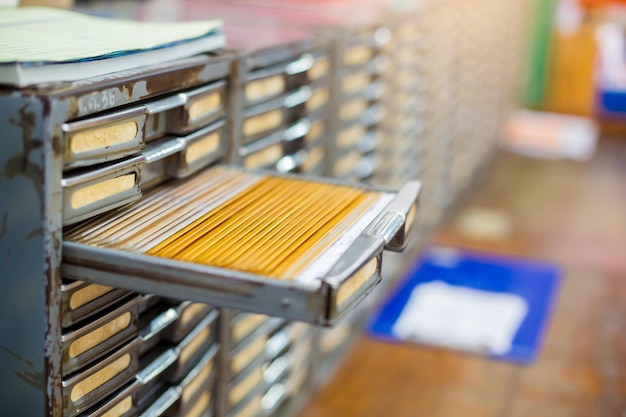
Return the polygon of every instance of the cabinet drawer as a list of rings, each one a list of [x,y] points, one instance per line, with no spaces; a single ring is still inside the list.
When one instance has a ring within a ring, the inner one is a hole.
[[[244,89],[245,105],[251,105],[260,103],[264,101],[271,100],[284,94],[287,82],[286,80],[285,65],[279,65],[254,71],[249,74]]]
[[[180,304],[176,309],[178,317],[174,324],[167,329],[164,334],[164,338],[172,342],[180,342],[191,330],[194,327],[213,310],[212,306],[202,303],[195,303],[186,301]]]
[[[284,98],[279,98],[269,102],[263,103],[249,108],[244,112],[242,124],[242,141],[244,145],[258,140],[282,129],[285,125],[285,115]]]
[[[164,414],[169,417],[174,417],[195,416],[200,414],[200,410],[208,410],[212,408],[212,400],[211,396],[217,372],[216,354],[218,349],[210,349],[203,357],[198,364],[188,374],[178,386],[179,397],[175,404]]]
[[[151,140],[170,134],[183,135],[212,123],[224,115],[226,96],[226,81],[220,81],[173,95],[93,115],[80,119],[66,122],[62,125],[64,145],[64,169],[88,166],[125,157],[138,152]]]
[[[61,338],[63,353],[63,376],[73,372],[83,367],[109,353],[130,339],[137,336],[139,317],[138,313],[140,298],[136,297],[128,301],[117,305],[113,310],[109,311],[92,321],[65,332]]]
[[[248,172],[239,168],[218,166],[183,181],[172,181],[146,194],[143,199],[109,214],[91,219],[66,230],[63,246],[63,275],[71,278],[178,299],[207,303],[216,306],[316,323],[331,324],[360,302],[379,281],[383,249],[400,250],[405,246],[408,214],[415,205],[420,186],[417,182],[409,183],[398,192],[332,180],[305,178],[262,171]]]
[[[63,402],[64,416],[72,417],[109,395],[119,387],[132,380],[139,367],[138,341],[134,341],[104,359],[88,369],[63,380],[62,384],[63,390]]]
[[[95,284],[91,284],[79,281],[64,282],[61,288],[61,306],[62,324],[65,329],[87,318],[99,313],[104,309],[130,295],[130,292],[112,287]]]

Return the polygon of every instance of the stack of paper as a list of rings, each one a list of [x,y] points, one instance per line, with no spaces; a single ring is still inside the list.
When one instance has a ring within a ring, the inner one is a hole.
[[[64,81],[72,81],[174,60],[225,47],[225,38],[221,30],[221,21],[211,21],[176,23],[144,23],[100,18],[56,9],[32,7],[26,8],[4,9],[0,14],[0,83],[18,86]]]

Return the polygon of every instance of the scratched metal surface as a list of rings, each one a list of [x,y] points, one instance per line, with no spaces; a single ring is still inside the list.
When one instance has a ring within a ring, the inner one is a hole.
[[[44,309],[45,304],[44,223],[43,214],[45,210],[43,188],[44,175],[43,116],[43,104],[35,100],[2,95],[0,99],[0,130],[2,134],[0,141],[0,387],[1,413],[7,415],[37,416],[43,415],[45,408],[45,368],[43,355],[45,330]]]

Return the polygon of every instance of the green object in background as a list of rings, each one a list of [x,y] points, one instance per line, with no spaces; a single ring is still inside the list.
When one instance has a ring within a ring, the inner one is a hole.
[[[530,45],[528,56],[528,65],[526,69],[527,76],[525,81],[523,101],[527,107],[536,108],[541,106],[544,102],[548,82],[550,59],[550,48],[552,39],[554,16],[557,0],[533,0],[532,23]]]

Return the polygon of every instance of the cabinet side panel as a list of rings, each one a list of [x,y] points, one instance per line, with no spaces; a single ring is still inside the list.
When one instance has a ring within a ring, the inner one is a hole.
[[[44,254],[46,229],[45,220],[44,162],[46,158],[43,134],[43,107],[39,101],[15,96],[0,96],[0,388],[1,415],[42,416],[46,413],[46,374],[44,361],[46,322],[46,288],[48,267]]]

